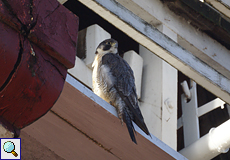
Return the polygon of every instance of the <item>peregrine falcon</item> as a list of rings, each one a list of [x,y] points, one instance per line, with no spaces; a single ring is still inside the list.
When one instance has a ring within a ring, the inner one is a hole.
[[[118,42],[113,39],[107,39],[100,43],[96,50],[95,54],[96,54],[94,61],[92,65],[93,69],[92,80],[93,78],[93,92],[100,97],[115,107],[117,111],[119,119],[121,120],[121,123],[125,122],[129,133],[131,138],[134,143],[137,143],[134,133],[135,131],[132,122],[133,120],[147,135],[151,135],[150,134],[145,124],[143,117],[139,108],[133,72],[127,62],[121,58],[118,54]]]

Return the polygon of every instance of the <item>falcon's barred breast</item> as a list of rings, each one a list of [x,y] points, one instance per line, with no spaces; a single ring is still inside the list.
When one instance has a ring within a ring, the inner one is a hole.
[[[118,54],[117,47],[118,49],[118,42],[113,39],[107,39],[99,44],[96,50],[96,54],[95,59],[93,63],[93,76],[92,74],[93,82],[93,92],[115,107],[118,113],[118,115],[121,121],[126,123],[132,141],[136,143],[134,132],[135,131],[132,122],[133,120],[147,135],[151,135],[150,134],[145,124],[143,117],[139,108],[137,96],[136,92],[135,81],[133,72],[131,68],[126,61],[121,58]]]

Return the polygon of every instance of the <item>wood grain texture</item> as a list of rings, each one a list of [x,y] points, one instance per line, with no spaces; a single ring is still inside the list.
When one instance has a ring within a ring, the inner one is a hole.
[[[49,111],[61,93],[65,80],[67,72],[67,68],[73,67],[75,63],[77,37],[78,35],[78,18],[58,2],[54,0],[45,1],[47,0],[0,0],[0,33],[1,37],[0,44],[0,67],[3,68],[0,72],[0,115],[3,120],[2,125],[8,128],[16,128],[14,132],[18,132],[18,130],[32,123]]]
[[[56,154],[43,144],[23,131],[21,133],[19,138],[21,138],[21,159],[26,160],[33,160],[49,160],[53,159],[58,160],[64,160],[64,159]]]
[[[50,112],[47,113],[47,114],[38,121],[22,130],[22,132],[24,132],[35,139],[48,148],[60,157],[61,157],[67,160],[76,159],[80,159],[84,160],[89,159],[113,160],[117,160],[118,158],[104,150],[104,149],[94,143],[64,121],[54,114]]]
[[[0,43],[0,65],[0,87],[2,87],[3,86],[7,79],[14,67],[14,66],[16,63],[20,47],[19,46],[19,36],[17,32],[11,28],[10,28],[6,25],[0,22],[0,36],[1,34]],[[2,38],[3,37],[5,38]]]
[[[108,149],[115,155],[121,159],[146,159],[166,160],[175,159],[163,151],[143,137],[138,133],[136,137],[137,139],[137,145],[132,142],[130,138],[127,130],[125,124],[122,126],[119,119],[108,112],[89,98],[66,82],[63,91],[59,99],[51,110],[67,121],[72,125],[80,130],[99,143],[105,148]]]
[[[19,1],[10,0],[6,1],[0,0],[0,20],[26,37],[27,37],[41,48],[48,54],[57,60],[61,63],[67,68],[72,68],[75,63],[76,47],[78,32],[78,27],[79,21],[78,17],[73,14],[56,0],[48,0],[50,1],[42,0],[17,0]]]
[[[39,48],[35,45],[31,45],[28,40],[24,40],[20,61],[12,76],[7,84],[0,93],[0,116],[6,120],[14,126],[20,129],[30,124],[46,113],[53,105],[61,93],[67,72],[65,68],[51,57],[46,54]],[[33,55],[31,47],[32,47],[35,55]]]

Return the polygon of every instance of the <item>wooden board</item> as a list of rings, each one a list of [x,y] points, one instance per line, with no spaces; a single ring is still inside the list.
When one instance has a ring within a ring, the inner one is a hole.
[[[104,157],[108,155],[114,158],[123,159],[135,159],[168,160],[175,159],[169,155],[138,133],[136,134],[137,141],[137,145],[132,142],[127,131],[125,124],[122,126],[119,119],[107,111],[66,82],[62,94],[54,106],[51,111],[58,115],[60,119],[56,118],[53,113],[49,113],[39,120],[30,126],[24,129],[25,132],[42,142],[46,143],[49,148],[57,154],[63,145],[66,151],[62,151],[59,153],[68,156],[71,152],[67,155],[68,146],[75,146],[75,151],[82,150],[81,142],[89,151],[95,149],[95,146],[104,151],[103,154],[105,154],[102,159],[109,159]],[[91,138],[87,140],[92,143],[85,144],[87,142],[82,143],[83,139],[87,136]],[[92,157],[98,156],[103,153],[90,151],[90,153],[95,155]],[[87,155],[84,151],[81,151],[82,155],[82,159],[86,159]],[[70,127],[64,127],[68,123]],[[95,140],[98,144],[94,143]],[[79,152],[74,154],[80,154]]]
[[[91,141],[75,129],[69,125],[64,121],[54,114],[50,112],[49,111],[46,115],[33,124],[29,126],[22,130],[24,132],[34,138],[42,144],[48,148],[56,154],[61,157],[68,160],[81,159],[107,159],[112,160],[117,159],[117,158],[100,147],[95,144],[95,143]],[[30,144],[33,145],[35,144]]]

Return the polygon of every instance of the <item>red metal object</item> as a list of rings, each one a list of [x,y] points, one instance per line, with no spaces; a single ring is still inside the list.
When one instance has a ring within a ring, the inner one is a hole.
[[[67,69],[74,66],[76,51],[76,46],[78,30],[78,18],[55,0],[4,0],[0,0],[0,58],[0,119],[1,123],[11,130],[14,132],[32,123],[43,115],[54,105],[62,90],[67,72]]]

